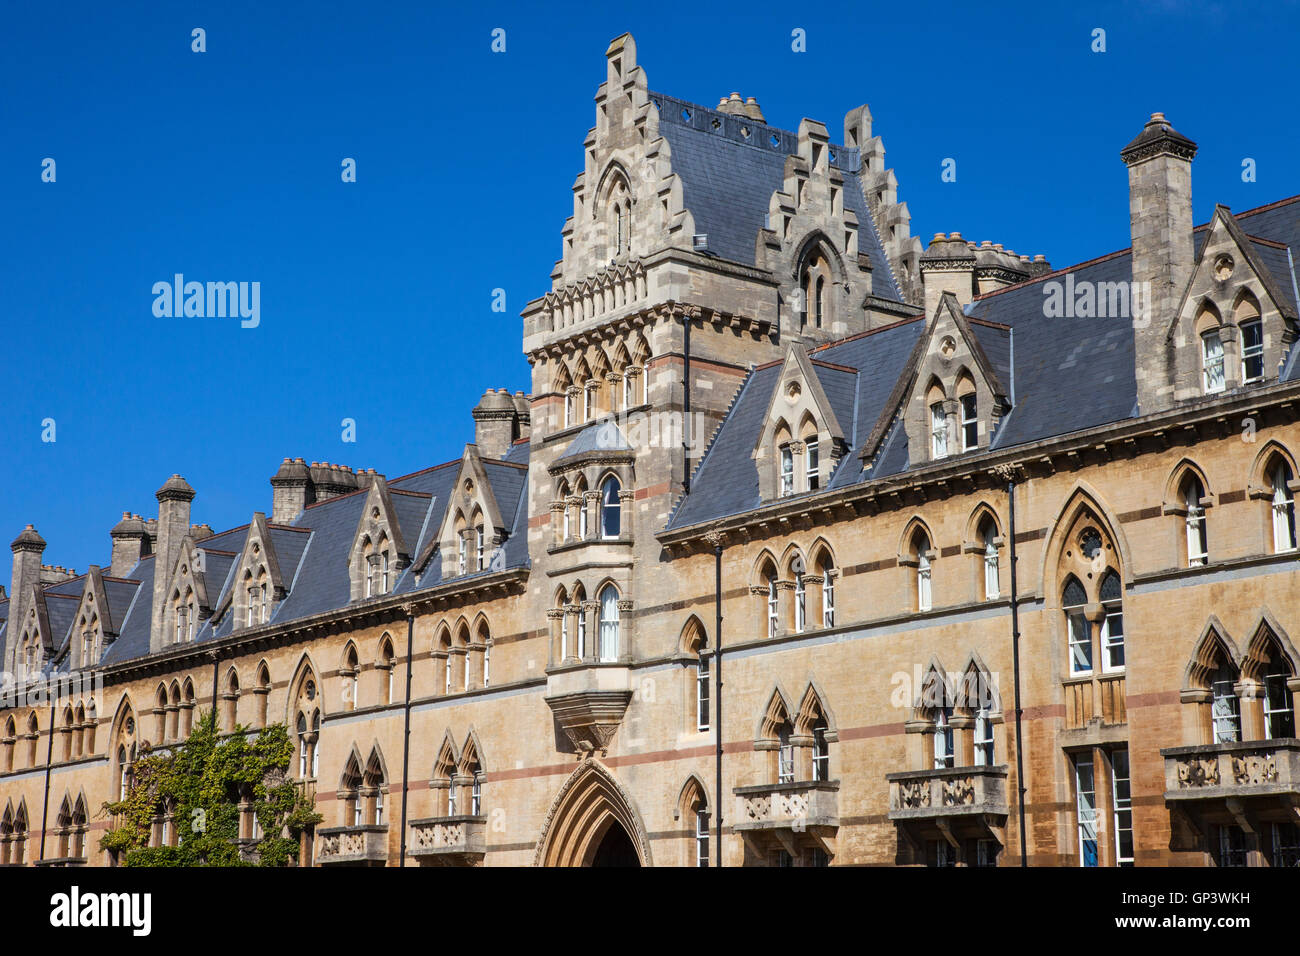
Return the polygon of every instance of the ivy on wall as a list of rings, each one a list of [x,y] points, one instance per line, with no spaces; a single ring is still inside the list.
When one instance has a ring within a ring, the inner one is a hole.
[[[189,739],[171,747],[145,750],[133,764],[131,784],[124,800],[103,804],[114,823],[101,840],[101,849],[116,853],[121,866],[288,866],[297,862],[301,832],[324,819],[287,775],[295,750],[284,724],[273,724],[254,733],[240,726],[231,734],[221,735],[213,713],[202,713]],[[151,846],[155,825],[167,806],[171,808],[174,846]],[[240,840],[241,805],[252,807],[262,834],[259,840]]]

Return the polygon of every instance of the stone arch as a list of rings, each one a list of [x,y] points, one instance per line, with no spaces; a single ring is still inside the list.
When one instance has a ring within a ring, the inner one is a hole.
[[[1240,673],[1242,657],[1231,637],[1216,615],[1212,614],[1197,640],[1184,672],[1183,691],[1208,688],[1209,676],[1213,673],[1220,657]]]
[[[540,866],[585,866],[590,864],[603,839],[612,826],[617,825],[623,829],[636,851],[642,866],[652,866],[651,849],[647,831],[630,797],[611,772],[598,761],[591,759],[583,762],[564,783],[549,809],[535,853],[534,864]]]
[[[674,807],[674,819],[679,819],[690,813],[694,804],[698,801],[702,802],[706,811],[710,809],[710,804],[707,788],[699,776],[691,772],[683,784]]]
[[[793,725],[793,716],[795,712],[790,705],[790,699],[778,682],[773,687],[764,709],[757,722],[755,732],[755,741],[768,741],[776,739],[779,728],[787,723]]]
[[[938,551],[935,537],[925,520],[919,515],[913,515],[906,524],[899,541],[898,554],[901,561],[908,561],[914,553],[914,545],[918,531],[923,533],[931,551]]]
[[[691,614],[683,625],[679,638],[679,649],[680,653],[694,657],[698,655],[701,649],[708,647],[708,641],[707,632],[703,623],[697,615]]]
[[[1258,672],[1268,645],[1272,644],[1276,647],[1288,666],[1292,677],[1300,675],[1300,656],[1285,630],[1280,625],[1269,609],[1265,608],[1260,611],[1260,617],[1240,661],[1241,676],[1257,681],[1261,675]]]
[[[957,706],[965,712],[973,713],[981,708],[977,706],[972,707],[971,693],[973,684],[976,695],[975,703],[979,705],[987,703],[987,708],[991,716],[1000,716],[1004,710],[1000,691],[989,669],[977,651],[972,650],[968,655],[960,671],[961,675],[957,688]]]
[[[1280,457],[1289,468],[1293,478],[1298,474],[1296,456],[1284,445],[1275,439],[1270,439],[1258,452],[1251,467],[1248,491],[1265,491],[1271,488],[1271,467],[1275,455]]]
[[[836,720],[826,701],[826,696],[815,680],[810,680],[802,696],[798,710],[793,719],[796,734],[811,735],[813,726],[818,717],[824,719],[826,726],[826,739],[833,742],[837,740],[838,734]]]
[[[1189,457],[1184,457],[1172,468],[1166,482],[1163,503],[1165,511],[1182,507],[1181,488],[1189,474],[1195,476],[1200,483],[1206,497],[1210,497],[1213,493],[1204,469]]]
[[[1129,546],[1117,516],[1094,487],[1081,479],[1072,487],[1052,524],[1040,564],[1039,581],[1047,610],[1060,610],[1061,588],[1067,573],[1073,570],[1089,592],[1090,600],[1096,600],[1095,594],[1105,570],[1086,577],[1087,572],[1069,568],[1063,560],[1067,551],[1074,550],[1072,539],[1081,533],[1086,519],[1090,518],[1102,535],[1104,547],[1107,537],[1113,546],[1112,552],[1119,560],[1108,559],[1105,565],[1118,571],[1122,583],[1127,586],[1132,583],[1134,564]]]

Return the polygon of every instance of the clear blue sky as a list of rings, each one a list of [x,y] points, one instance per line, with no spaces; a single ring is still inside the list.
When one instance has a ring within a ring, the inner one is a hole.
[[[456,457],[473,432],[469,412],[486,386],[529,388],[518,311],[548,287],[610,39],[632,30],[652,89],[708,105],[734,90],[758,98],[770,123],[793,130],[804,115],[822,120],[837,138],[846,110],[868,101],[919,237],[954,229],[1065,265],[1128,245],[1127,181],[1117,153],[1155,109],[1201,146],[1193,171],[1197,222],[1207,219],[1215,200],[1241,210],[1297,193],[1294,73],[1300,28],[1296,4],[1031,4],[931,4],[473,3],[445,12],[431,3],[6,3],[0,14],[0,264],[5,350],[0,442],[12,479],[0,505],[3,544],[31,521],[48,541],[47,564],[108,564],[109,530],[124,510],[156,514],[155,490],[176,471],[197,489],[193,518],[222,530],[270,508],[269,478],[285,455],[375,468],[391,477]],[[261,326],[243,330],[235,319],[154,318],[152,284],[179,272],[192,279],[261,282]],[[357,159],[358,183],[340,182],[342,158]],[[191,28],[206,29],[207,53],[191,53]],[[957,182],[940,182],[943,158],[957,159]],[[341,442],[342,418],[356,419],[357,443]],[[1257,160],[1257,182],[1241,182],[1242,158]],[[506,29],[506,53],[491,53],[490,32]],[[491,311],[492,289],[506,289],[507,312]],[[56,183],[41,182],[43,158],[56,159]],[[807,52],[791,51],[792,29],[806,30]],[[1096,27],[1106,30],[1106,53],[1090,51]],[[8,586],[10,553],[0,548],[0,581]],[[41,441],[45,418],[56,420],[56,442]]]

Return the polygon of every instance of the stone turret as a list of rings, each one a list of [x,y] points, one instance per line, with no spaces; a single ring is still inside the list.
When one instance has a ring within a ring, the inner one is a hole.
[[[39,586],[42,566],[41,561],[47,543],[29,523],[10,545],[13,553],[8,630],[11,638],[7,641],[5,666],[12,674],[17,671],[16,663],[17,641],[11,637],[22,627],[21,622],[30,605],[34,589]]]
[[[156,493],[159,509],[157,524],[157,542],[153,581],[153,598],[151,624],[151,650],[159,650],[163,645],[162,625],[163,613],[172,571],[180,552],[181,544],[191,527],[191,503],[196,493],[179,474],[173,474]]]

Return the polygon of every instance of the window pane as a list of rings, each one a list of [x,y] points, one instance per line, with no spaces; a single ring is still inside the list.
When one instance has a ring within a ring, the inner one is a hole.
[[[1076,808],[1080,861],[1080,865],[1087,867],[1094,867],[1098,865],[1098,851],[1096,821],[1096,809],[1094,769],[1090,758],[1079,757],[1075,760]]]

